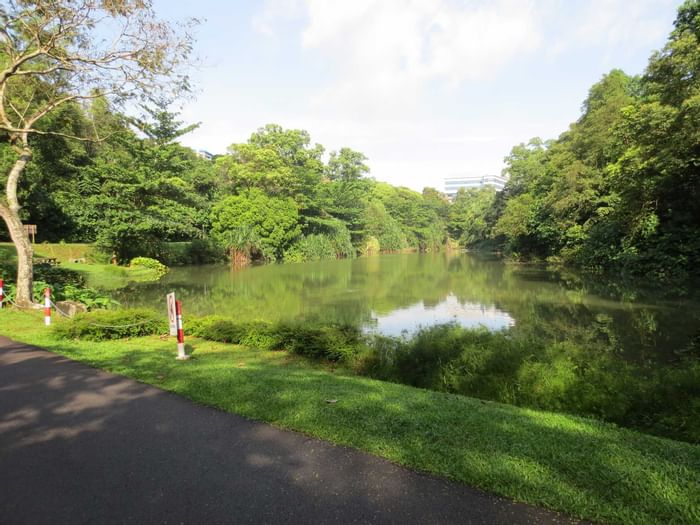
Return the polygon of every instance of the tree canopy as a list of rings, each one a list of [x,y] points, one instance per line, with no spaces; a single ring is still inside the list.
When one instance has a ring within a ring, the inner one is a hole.
[[[32,158],[35,137],[60,137],[78,140],[95,140],[99,138],[89,126],[67,127],[57,118],[70,112],[70,107],[86,101],[107,98],[120,102],[130,98],[147,99],[153,92],[178,94],[190,86],[183,66],[191,51],[191,38],[187,32],[177,33],[172,26],[156,18],[149,1],[139,0],[11,0],[0,7],[0,128],[14,158],[9,168],[3,175],[4,190],[0,197],[0,212],[18,252],[17,303],[24,304],[31,303],[32,265],[32,250],[24,230],[20,215],[21,205],[18,195],[18,184]]]

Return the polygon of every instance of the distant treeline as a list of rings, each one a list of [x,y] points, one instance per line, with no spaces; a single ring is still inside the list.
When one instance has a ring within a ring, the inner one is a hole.
[[[433,251],[446,244],[449,203],[445,196],[430,188],[421,193],[369,179],[365,156],[346,147],[324,158],[324,147],[312,143],[308,132],[268,125],[254,132],[246,143],[231,145],[226,154],[210,160],[177,143],[177,139],[197,126],[183,126],[164,104],[144,108],[146,119],[130,119],[111,110],[103,99],[96,99],[89,107],[67,106],[47,123],[52,131],[106,138],[81,143],[54,136],[35,136],[35,155],[22,182],[23,221],[38,226],[38,241],[90,242],[125,262],[138,254],[157,257],[168,250],[165,242],[194,241],[191,262],[209,262],[228,256],[240,261],[256,259],[296,261],[411,249]],[[8,171],[12,157],[7,146],[0,146],[1,159]]]

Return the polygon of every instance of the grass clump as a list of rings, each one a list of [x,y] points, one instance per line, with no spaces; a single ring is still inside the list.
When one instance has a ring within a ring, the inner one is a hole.
[[[337,361],[351,362],[365,348],[361,330],[353,325],[336,324],[316,325],[304,323],[281,322],[274,326],[273,332],[279,341],[279,347],[287,351],[307,357]]]
[[[72,320],[54,325],[53,332],[60,339],[81,339],[91,341],[98,341],[136,337],[163,333],[167,332],[167,324],[161,314],[145,309],[125,309],[109,311],[99,310],[79,314]]]
[[[241,344],[262,350],[283,350],[307,357],[337,361],[351,362],[365,347],[361,330],[355,326],[338,324],[314,324],[298,322],[286,322],[272,323],[260,321],[241,323],[218,316],[208,316],[188,322],[187,331],[194,336],[218,342]]]
[[[264,350],[276,350],[277,340],[273,336],[271,323],[259,321],[239,323],[227,318],[216,316],[207,316],[200,318],[194,318],[187,323],[187,333],[199,337],[213,341],[225,343],[242,344]]]

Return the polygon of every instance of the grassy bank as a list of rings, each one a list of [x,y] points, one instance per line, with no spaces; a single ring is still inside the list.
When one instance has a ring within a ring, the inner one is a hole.
[[[0,312],[0,332],[17,340],[32,343],[77,360],[172,391],[200,403],[360,449],[413,468],[438,474],[522,501],[567,512],[572,515],[596,521],[615,523],[700,523],[700,447],[645,435],[604,423],[563,415],[525,409],[358,377],[324,364],[315,364],[284,352],[262,351],[238,346],[191,339],[195,357],[187,362],[175,362],[174,341],[151,337],[107,342],[61,341],[41,325],[41,315],[5,310]]]
[[[155,280],[158,276],[153,270],[143,267],[128,267],[97,263],[89,259],[95,248],[88,244],[35,244],[34,253],[36,259],[47,258],[55,258],[59,263],[58,267],[76,271],[83,275],[85,279],[85,285],[89,287],[107,291],[114,290],[124,287],[130,282]],[[15,247],[10,243],[0,243],[0,277],[4,277],[6,280],[14,278],[14,266],[16,259]],[[13,269],[9,275],[2,275],[2,267]],[[86,262],[77,263],[69,262],[76,259],[85,259]]]
[[[150,253],[150,256],[154,257],[168,266],[177,266],[203,264],[208,264],[226,261],[225,253],[211,244],[203,241],[189,241],[187,242],[166,242],[161,244],[158,253]],[[94,244],[82,243],[53,243],[41,242],[33,245],[35,257],[40,258],[55,258],[58,262],[65,263],[77,259],[84,259],[88,262],[109,262],[111,254],[98,251]],[[15,249],[13,244],[9,242],[0,242],[0,260],[15,260]]]
[[[40,258],[55,258],[59,263],[67,262],[73,259],[88,259],[94,252],[93,246],[89,244],[79,243],[41,243],[33,245],[35,257]],[[14,245],[8,242],[0,243],[0,260],[5,259],[11,261],[15,260],[16,254]]]

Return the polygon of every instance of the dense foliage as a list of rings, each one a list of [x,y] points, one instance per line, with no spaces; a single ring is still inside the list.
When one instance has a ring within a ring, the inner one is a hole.
[[[303,322],[256,322],[242,323],[219,316],[210,316],[191,320],[188,324],[188,332],[195,336],[214,341],[238,344],[242,344],[264,350],[284,350],[308,357],[338,361],[343,360],[348,362],[359,355],[365,347],[364,337],[360,329],[356,325],[327,323],[319,324]]]
[[[404,249],[439,250],[446,240],[448,199],[432,189],[423,194],[371,180],[365,156],[346,147],[331,153],[325,163],[323,146],[313,144],[307,131],[286,129],[270,124],[256,131],[245,144],[233,144],[225,155],[210,160],[174,141],[197,126],[184,126],[161,100],[145,108],[142,119],[129,119],[115,112],[99,97],[86,108],[73,105],[56,114],[49,123],[55,131],[88,134],[110,138],[93,142],[77,142],[58,137],[36,137],[34,146],[36,153],[22,183],[23,221],[38,225],[39,241],[92,242],[105,253],[125,263],[137,256],[153,257],[172,264],[217,262],[224,254],[238,260],[294,261],[344,257]],[[173,250],[174,243],[192,242],[181,250]]]
[[[515,147],[506,159],[509,181],[504,191],[489,203],[487,196],[474,194],[460,196],[453,207],[452,233],[468,245],[491,238],[514,256],[558,259],[585,267],[644,274],[660,281],[683,280],[696,273],[700,263],[700,80],[700,2],[689,0],[680,7],[673,32],[664,48],[653,54],[642,77],[631,77],[619,70],[613,70],[592,87],[583,105],[581,117],[556,140],[545,142],[537,138]]]
[[[364,372],[374,377],[444,392],[456,393],[510,404],[595,417],[655,434],[696,443],[700,441],[700,425],[693,415],[700,407],[700,363],[693,353],[698,351],[696,346],[690,345],[683,356],[673,363],[635,362],[622,358],[616,341],[591,336],[582,341],[575,333],[565,341],[554,341],[516,328],[494,333],[486,329],[468,329],[448,324],[421,329],[409,339],[401,338],[377,337],[371,342],[372,358],[366,363]]]

